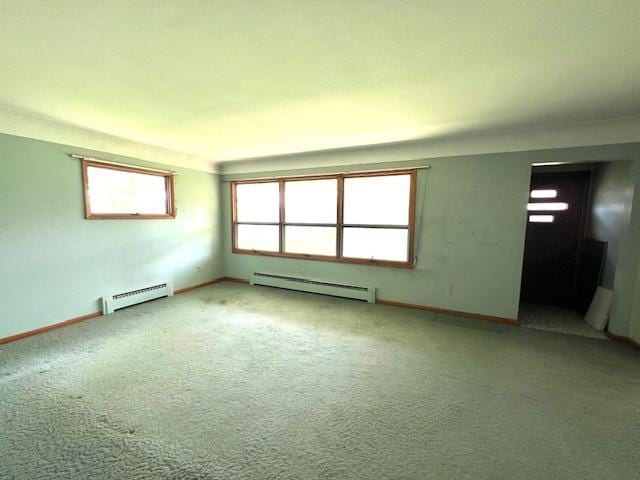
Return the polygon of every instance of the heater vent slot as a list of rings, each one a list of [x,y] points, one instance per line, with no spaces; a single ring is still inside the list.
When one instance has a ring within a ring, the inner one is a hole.
[[[166,289],[167,285],[166,283],[154,286],[132,291],[119,294],[113,296],[112,298],[115,300],[128,297],[138,295],[147,292],[151,292],[155,290],[162,289]]]
[[[299,277],[297,277],[260,272],[254,272],[251,277],[250,282],[253,285],[261,285],[320,294],[363,300],[371,303],[375,303],[375,288],[362,286],[344,284]]]

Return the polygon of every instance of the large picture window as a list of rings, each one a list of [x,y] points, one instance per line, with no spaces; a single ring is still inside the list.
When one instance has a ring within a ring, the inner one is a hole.
[[[411,266],[415,202],[416,170],[364,173],[232,182],[233,253],[238,253],[405,267]]]
[[[110,164],[94,161],[82,160],[85,207],[85,218],[90,219],[112,219],[175,218],[173,173],[156,170]]]

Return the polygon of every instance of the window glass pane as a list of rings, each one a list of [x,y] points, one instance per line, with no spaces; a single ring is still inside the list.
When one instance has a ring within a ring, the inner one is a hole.
[[[529,222],[532,223],[553,223],[554,221],[554,215],[530,215],[529,218]]]
[[[336,223],[337,219],[337,179],[324,179],[322,180],[289,181],[285,183],[285,208],[286,222],[299,223]]]
[[[240,184],[236,185],[236,207],[237,221],[242,222],[279,222],[279,185],[276,181],[271,183]]]
[[[285,229],[285,252],[290,253],[298,253],[318,255],[336,256],[336,227],[310,227],[288,226]]]
[[[561,202],[552,202],[550,203],[528,203],[527,210],[532,211],[561,211],[566,210],[570,207],[567,203]]]
[[[410,175],[392,175],[389,176],[344,178],[344,223],[352,224],[409,225]]]
[[[350,227],[343,228],[343,257],[360,258],[379,260],[404,261],[408,261],[408,229],[402,229],[358,228]]]
[[[239,224],[237,227],[237,234],[236,238],[237,248],[247,250],[252,250],[274,252],[279,251],[279,227],[275,225],[245,225]]]
[[[87,179],[90,210],[93,214],[167,214],[167,188],[165,176],[153,175],[91,166],[87,166]]]
[[[556,198],[557,196],[557,190],[551,189],[547,189],[549,190],[532,190],[530,194],[531,198]]]

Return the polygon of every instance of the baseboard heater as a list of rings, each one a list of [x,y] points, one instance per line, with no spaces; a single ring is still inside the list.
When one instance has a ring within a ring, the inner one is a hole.
[[[164,283],[109,296],[102,297],[102,311],[104,315],[110,314],[119,309],[127,307],[159,298],[173,296],[174,293],[172,283]]]
[[[327,295],[354,299],[366,301],[370,303],[375,303],[375,288],[361,286],[341,284],[304,278],[274,274],[259,272],[254,272],[250,277],[249,283],[252,285],[260,285]]]

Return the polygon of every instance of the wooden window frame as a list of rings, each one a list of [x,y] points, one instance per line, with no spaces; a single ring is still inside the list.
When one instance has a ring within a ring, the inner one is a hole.
[[[399,268],[413,268],[415,224],[417,169],[401,169],[403,170],[361,172],[357,173],[283,177],[264,179],[231,181],[231,209],[232,253],[263,256],[323,261],[367,265],[374,265]],[[410,181],[408,225],[383,225],[343,224],[344,206],[344,179],[349,178],[394,176],[399,175],[410,175]],[[321,223],[285,222],[285,182],[296,181],[324,180],[327,179],[337,179],[337,215],[335,224]],[[343,244],[342,240],[344,228],[408,229],[407,261],[375,260],[348,257],[343,257],[342,252]],[[237,222],[236,188],[239,184],[279,183],[279,222]],[[336,256],[329,256],[313,254],[286,253],[284,249],[285,245],[285,226],[336,227]],[[237,228],[239,224],[252,225],[271,225],[279,227],[279,251],[275,252],[241,249],[237,247]]]
[[[172,172],[167,172],[139,167],[118,165],[83,159],[82,164],[83,188],[85,212],[85,218],[93,220],[113,220],[120,219],[129,220],[152,219],[176,219],[174,176]],[[165,185],[167,202],[166,203],[166,214],[138,214],[124,213],[120,214],[114,213],[95,213],[91,212],[89,193],[88,176],[87,167],[93,167],[149,175],[160,176],[165,178]]]

